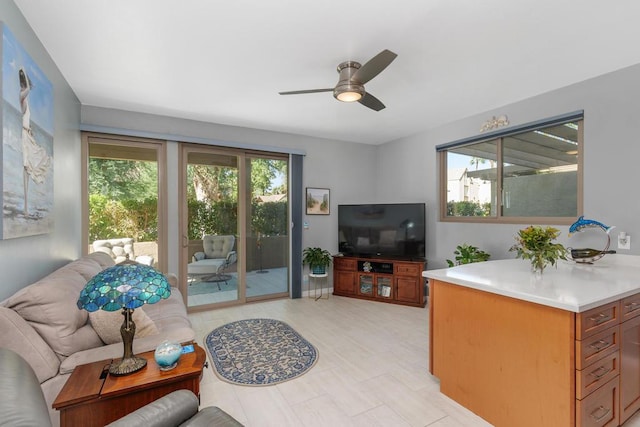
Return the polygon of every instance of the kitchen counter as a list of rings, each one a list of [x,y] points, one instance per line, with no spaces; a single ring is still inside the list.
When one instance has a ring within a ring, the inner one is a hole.
[[[592,264],[579,264],[575,262],[560,260],[557,266],[548,266],[542,275],[536,277],[531,271],[529,261],[520,259],[499,260],[468,264],[445,269],[423,271],[423,277],[438,280],[500,295],[579,313],[628,296],[640,292],[640,257],[628,255],[615,254],[606,256]]]
[[[429,371],[440,380],[440,391],[497,427],[581,426],[618,426],[640,409],[640,324],[640,257],[616,254],[606,256],[593,264],[578,264],[572,261],[560,261],[557,267],[547,267],[541,276],[532,274],[529,260],[513,259],[468,264],[446,269],[424,271],[422,275],[429,279]]]

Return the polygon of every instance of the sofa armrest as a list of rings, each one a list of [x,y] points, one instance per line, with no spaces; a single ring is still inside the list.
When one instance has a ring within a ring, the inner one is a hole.
[[[241,423],[219,408],[215,406],[209,406],[201,410],[194,416],[179,427],[209,427],[213,426],[218,427],[244,427]]]
[[[234,264],[237,260],[237,252],[235,251],[231,251],[227,254],[226,261],[227,265],[229,265]]]
[[[33,369],[18,353],[6,348],[0,348],[0,394],[2,398],[0,402],[0,423],[4,425],[51,426],[51,422],[46,401],[42,389]]]
[[[205,259],[206,255],[204,252],[197,252],[193,254],[192,258],[192,262],[196,262]]]
[[[198,399],[191,391],[185,389],[175,391],[156,400],[123,417],[108,425],[111,427],[143,427],[166,426],[177,426],[188,420],[198,413],[198,408],[199,404]]]

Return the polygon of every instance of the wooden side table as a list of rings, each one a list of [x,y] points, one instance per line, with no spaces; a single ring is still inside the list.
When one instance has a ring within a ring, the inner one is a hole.
[[[77,366],[52,405],[56,409],[60,411],[60,426],[104,426],[175,390],[186,389],[190,390],[199,397],[199,386],[206,358],[204,350],[194,343],[194,352],[181,355],[177,367],[168,371],[161,371],[155,361],[153,351],[137,355],[147,359],[147,366],[140,371],[124,376],[108,375],[108,369],[113,359]]]

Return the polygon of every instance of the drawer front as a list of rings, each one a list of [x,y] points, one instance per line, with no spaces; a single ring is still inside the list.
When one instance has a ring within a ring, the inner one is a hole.
[[[396,262],[394,265],[395,274],[406,275],[410,275],[414,276],[416,275],[420,275],[422,271],[422,268],[421,264],[416,264],[400,263]]]
[[[357,262],[355,259],[339,257],[334,257],[333,261],[334,265],[334,269],[355,271],[357,268]]]
[[[604,305],[582,313],[578,313],[576,317],[576,339],[581,340],[598,332],[620,323],[620,318],[619,301]]]
[[[622,322],[640,315],[640,294],[636,294],[626,298],[621,301],[621,305],[620,309],[622,313]]]
[[[608,355],[619,350],[620,344],[620,330],[619,325],[617,325],[580,341],[576,341],[576,369],[581,370]]]
[[[586,367],[582,370],[576,371],[576,399],[583,399],[606,382],[619,375],[620,368],[619,363],[619,352],[615,352],[593,364]]]
[[[618,377],[615,377],[607,383],[582,400],[576,400],[576,406],[577,426],[586,427],[610,427],[619,425],[619,408],[618,410],[619,394]]]

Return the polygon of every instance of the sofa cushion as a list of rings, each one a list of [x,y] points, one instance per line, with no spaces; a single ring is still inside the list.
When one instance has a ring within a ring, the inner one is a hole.
[[[84,259],[88,259],[93,261],[97,263],[100,267],[102,269],[115,265],[115,261],[108,255],[100,252],[94,252],[96,253],[91,253],[81,258]]]
[[[115,311],[111,312],[103,310],[99,310],[94,312],[89,313],[90,322],[93,328],[105,344],[111,344],[123,341],[120,331],[124,318],[121,311]],[[134,339],[145,337],[151,335],[158,334],[159,332],[155,324],[143,310],[138,309],[133,311],[132,319],[135,325],[135,334]]]
[[[60,364],[60,360],[49,346],[27,322],[14,311],[5,307],[0,307],[0,347],[9,348],[23,357],[29,364],[35,372],[39,382],[41,383],[57,375]]]
[[[14,310],[29,323],[56,353],[64,358],[78,351],[103,345],[101,339],[88,323],[88,313],[84,310],[78,309],[76,303],[80,293],[87,281],[84,277],[92,271],[99,272],[103,267],[93,258],[82,258],[72,263],[81,265],[67,265],[59,269],[37,282],[22,289],[7,300],[6,306]],[[82,274],[75,269],[82,270]]]

